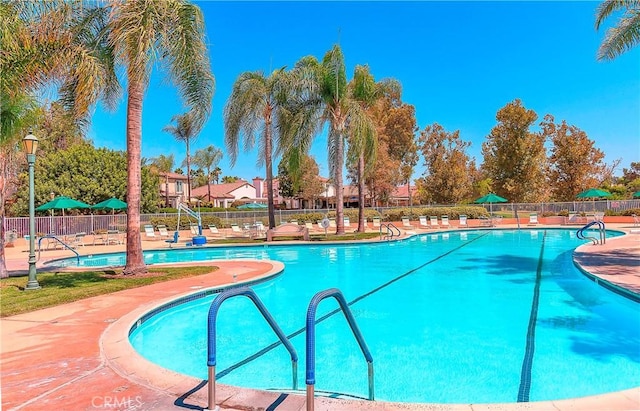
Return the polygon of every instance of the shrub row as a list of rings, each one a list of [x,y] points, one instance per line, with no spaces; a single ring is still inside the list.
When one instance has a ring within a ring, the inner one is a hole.
[[[156,230],[158,225],[165,225],[169,231],[175,231],[177,224],[177,215],[172,216],[160,217],[151,217],[150,222]],[[218,217],[210,216],[202,216],[202,225],[205,230],[209,225],[216,225],[217,227],[221,227],[222,220]],[[193,219],[189,220],[188,218],[180,218],[180,229],[182,230],[189,229],[191,223],[196,223]]]
[[[415,207],[411,208],[397,208],[384,211],[383,220],[388,221],[400,221],[403,217],[407,217],[412,220],[418,220],[420,216],[439,216],[446,215],[453,220],[459,219],[460,214],[467,215],[468,219],[476,219],[481,216],[488,217],[489,213],[484,207],[474,206],[457,206],[453,207],[429,207],[419,208]]]

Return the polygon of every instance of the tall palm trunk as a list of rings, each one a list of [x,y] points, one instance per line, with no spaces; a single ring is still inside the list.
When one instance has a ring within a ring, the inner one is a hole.
[[[273,197],[273,178],[272,155],[272,128],[271,107],[267,106],[265,110],[265,160],[266,172],[267,192],[268,210],[269,228],[275,228],[275,214]]]
[[[165,207],[169,208],[169,178],[168,171],[165,175]]]
[[[358,232],[365,232],[366,229],[365,222],[364,210],[365,206],[365,198],[364,189],[365,191],[364,176],[365,162],[363,153],[359,154],[357,170],[358,178]]]
[[[143,85],[140,81],[134,81],[130,75],[128,90],[127,123],[127,155],[128,167],[127,202],[127,242],[126,246],[127,252],[126,266],[122,272],[126,275],[133,275],[147,272],[142,252],[140,229],[141,175],[141,152]]]
[[[345,233],[344,224],[343,178],[344,152],[344,120],[338,125],[336,147],[336,165],[335,176],[336,198],[336,235],[341,235]]]
[[[186,139],[186,152],[187,174],[187,200],[189,207],[191,204],[191,172],[190,174],[191,169],[190,164],[191,166],[190,153],[190,144],[189,139]]]

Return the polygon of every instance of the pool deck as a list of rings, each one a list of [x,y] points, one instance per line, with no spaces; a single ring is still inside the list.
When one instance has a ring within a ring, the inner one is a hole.
[[[207,405],[207,387],[203,381],[168,371],[146,361],[134,352],[127,339],[128,330],[140,315],[163,302],[204,288],[222,286],[270,275],[281,270],[281,265],[255,260],[213,261],[219,270],[205,275],[175,280],[122,291],[28,313],[0,319],[1,338],[0,342],[1,392],[2,410],[201,410]],[[475,410],[640,410],[640,386],[626,391],[576,399],[542,402],[495,404],[408,404],[315,398],[315,410]],[[600,279],[640,295],[640,231],[629,224],[609,224],[608,228],[634,233],[621,237],[608,239],[605,245],[582,245],[574,252],[574,259],[583,270]],[[216,392],[218,404],[222,410],[306,410],[305,395],[290,395],[218,385]],[[14,247],[6,249],[6,263],[12,275],[24,274],[27,267],[27,247],[21,239]],[[124,251],[123,245],[81,247],[81,254]],[[70,255],[69,251],[56,250],[43,253],[43,260]],[[169,247],[164,242],[143,241],[143,249]],[[415,230],[421,234],[429,230]]]

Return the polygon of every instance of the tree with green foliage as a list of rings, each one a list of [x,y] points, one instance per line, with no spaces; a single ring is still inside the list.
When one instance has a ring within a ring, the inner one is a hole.
[[[280,196],[284,198],[291,198],[297,195],[298,191],[293,179],[288,169],[288,160],[285,158],[279,163],[278,168],[278,184]]]
[[[130,275],[147,272],[142,253],[140,227],[142,104],[145,90],[148,85],[152,68],[156,66],[167,68],[170,80],[177,86],[179,93],[192,116],[198,130],[210,115],[214,88],[214,78],[211,72],[205,39],[204,19],[200,9],[184,0],[149,1],[145,0],[114,0],[110,5],[109,42],[115,49],[116,61],[125,67],[127,82],[127,125],[126,129],[128,174],[127,195],[127,258],[123,274]]]
[[[594,146],[594,141],[590,140],[584,131],[575,126],[570,126],[564,121],[560,124],[556,124],[552,115],[546,115],[541,125],[544,137],[550,140],[552,144],[549,162],[549,183],[553,201],[571,201],[575,199],[577,194],[589,188],[598,187],[602,181],[602,175],[605,169],[604,158],[605,154]]]
[[[87,7],[79,0],[52,0],[44,2],[22,2],[2,0],[0,5],[0,65],[2,72],[0,79],[1,123],[0,144],[0,278],[7,275],[4,256],[4,229],[5,199],[14,185],[21,162],[17,161],[16,146],[31,128],[34,132],[41,113],[36,97],[42,88],[56,84],[59,100],[75,121],[85,124],[91,108],[98,99],[102,98],[107,107],[112,107],[120,90],[113,65],[112,49],[106,40],[104,29],[108,14],[104,8]]]
[[[598,7],[596,11],[596,18],[595,27],[597,31],[611,15],[622,12],[622,14],[618,20],[617,25],[610,28],[606,32],[605,37],[597,53],[598,60],[612,60],[637,45],[640,40],[640,3],[636,0],[604,0]]]
[[[438,122],[425,127],[421,132],[419,139],[420,148],[425,161],[424,186],[428,195],[428,201],[443,204],[455,204],[470,196],[472,184],[469,172],[471,161],[467,151],[471,144],[462,140],[458,130],[448,133]]]
[[[93,147],[89,142],[75,144],[64,150],[51,151],[39,156],[35,166],[35,173],[39,176],[36,181],[34,194],[36,204],[43,204],[49,201],[51,192],[79,200],[89,204],[95,204],[111,197],[126,198],[127,170],[125,152]],[[156,212],[159,198],[158,188],[159,180],[156,174],[150,171],[150,166],[142,166],[142,198],[141,205],[144,212]],[[11,209],[13,215],[28,215],[28,190],[20,190],[16,195],[16,200]],[[28,176],[26,172],[20,174],[21,186],[28,186]]]
[[[222,183],[224,184],[238,182],[236,181],[242,180],[237,176],[223,176],[221,180]]]
[[[305,84],[296,97],[293,112],[286,135],[291,137],[290,147],[292,151],[288,156],[292,173],[296,175],[303,153],[307,153],[313,139],[317,135],[324,125],[328,124],[328,148],[330,177],[334,184],[336,192],[336,235],[344,234],[344,216],[343,169],[345,162],[345,146],[350,135],[372,135],[371,131],[364,132],[372,126],[371,118],[361,105],[360,96],[368,95],[366,91],[351,93],[348,86],[344,58],[341,48],[336,45],[325,54],[321,62],[313,56],[303,57],[294,68],[294,76]],[[362,151],[356,148],[354,152]]]
[[[176,123],[175,125],[171,124],[164,127],[163,131],[173,135],[177,142],[184,142],[186,146],[186,157],[182,165],[187,167],[187,202],[191,203],[191,189],[192,185],[191,178],[191,163],[190,148],[191,144],[197,137],[203,124],[196,123],[193,113],[186,113],[184,114],[174,116],[171,121]]]
[[[544,144],[546,139],[542,133],[535,133],[529,130],[537,119],[537,114],[532,110],[527,110],[518,98],[498,111],[496,117],[498,124],[493,127],[482,147],[484,162],[482,167],[487,177],[491,178],[496,193],[512,202],[537,202],[545,199],[547,162]]]
[[[174,166],[174,154],[164,155],[162,154],[157,157],[151,160],[151,168],[157,175],[164,174],[165,180],[165,207],[170,207],[169,192],[169,174]]]
[[[214,179],[213,174],[216,169],[220,170],[217,166],[223,157],[223,154],[221,150],[212,145],[206,147],[195,152],[193,158],[193,163],[197,166],[205,170],[207,189],[209,201],[211,201],[211,194],[210,185],[213,179]]]
[[[287,120],[288,110],[286,106],[290,97],[293,77],[281,67],[266,77],[263,72],[243,72],[234,83],[231,94],[224,110],[225,136],[225,142],[229,154],[231,166],[235,165],[237,158],[241,135],[245,150],[252,150],[257,141],[259,147],[257,165],[266,167],[266,180],[269,228],[275,228],[275,221],[273,183],[273,158],[282,154],[284,138],[280,133],[284,128],[283,122]]]

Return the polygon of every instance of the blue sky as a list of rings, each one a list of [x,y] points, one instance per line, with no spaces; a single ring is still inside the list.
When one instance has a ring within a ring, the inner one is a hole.
[[[581,128],[606,155],[607,164],[622,158],[617,174],[634,161],[640,161],[640,46],[610,62],[598,62],[594,56],[605,32],[594,30],[594,16],[597,2],[319,2],[228,2],[198,1],[204,13],[212,68],[216,81],[212,116],[192,147],[192,153],[211,144],[225,151],[222,113],[234,81],[242,72],[260,70],[266,73],[283,66],[292,67],[302,56],[313,55],[320,59],[334,44],[339,43],[345,56],[349,79],[356,64],[368,64],[376,79],[392,77],[402,82],[404,102],[415,106],[419,129],[438,121],[447,131],[460,130],[461,139],[473,143],[468,153],[482,163],[481,145],[496,122],[495,116],[498,110],[517,98],[538,114],[538,123],[547,114]],[[161,130],[176,115],[184,112],[174,87],[167,83],[164,73],[155,70],[143,106],[143,158],[173,153],[179,166],[185,156],[185,146]],[[125,150],[126,95],[115,112],[105,112],[100,105],[96,108],[89,136],[96,146]],[[265,170],[256,166],[256,152],[239,155],[235,167],[231,168],[226,153],[220,165],[224,175],[235,175],[245,179],[265,175]],[[327,176],[326,138],[318,136],[311,153],[320,165],[322,175]],[[424,170],[422,157],[413,177],[419,177]]]

